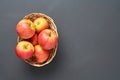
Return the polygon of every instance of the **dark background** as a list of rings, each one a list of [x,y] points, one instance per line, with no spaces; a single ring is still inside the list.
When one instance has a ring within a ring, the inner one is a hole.
[[[120,0],[0,0],[0,80],[120,80]],[[15,30],[17,22],[23,18],[26,15],[33,12],[44,13],[48,15],[54,19],[58,29],[59,35],[59,46],[56,57],[54,59],[51,63],[43,67],[39,68],[33,67],[27,64],[23,61],[18,58],[15,53],[15,49],[17,42],[17,35]]]

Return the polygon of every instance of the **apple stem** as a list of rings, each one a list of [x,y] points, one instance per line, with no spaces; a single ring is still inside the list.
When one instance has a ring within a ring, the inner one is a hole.
[[[51,32],[50,31],[48,35],[49,35],[50,38],[51,36]]]
[[[23,46],[25,47],[23,48],[27,49],[28,48],[28,44]]]
[[[39,23],[41,22],[37,22],[37,25],[41,24]]]
[[[30,22],[29,24],[32,29],[32,24]]]

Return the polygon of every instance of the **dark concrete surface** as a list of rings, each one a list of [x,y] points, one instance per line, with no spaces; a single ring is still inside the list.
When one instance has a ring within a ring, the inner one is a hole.
[[[0,80],[120,80],[120,0],[1,0],[0,3]],[[27,64],[23,61],[18,58],[15,54],[15,47],[17,43],[17,35],[15,29],[17,22],[21,19],[26,15],[33,12],[44,13],[48,15],[54,19],[58,29],[59,35],[59,46],[56,57],[54,59],[50,64],[40,68],[33,67]]]

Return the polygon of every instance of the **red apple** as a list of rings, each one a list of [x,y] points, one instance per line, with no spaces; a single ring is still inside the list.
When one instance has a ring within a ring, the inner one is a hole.
[[[45,18],[41,17],[34,20],[34,22],[35,28],[37,33],[38,32],[39,33],[41,31],[47,28],[49,28],[49,24],[47,20]]]
[[[21,22],[20,20],[16,26],[16,31],[19,36],[24,39],[27,39],[32,37],[35,33],[35,29],[34,25],[32,21],[26,19],[22,19]]]
[[[34,52],[34,48],[32,44],[30,42],[26,41],[22,41],[18,43],[16,47],[16,54],[20,59],[25,60],[31,58]]]
[[[46,61],[48,59],[49,55],[49,51],[48,50],[44,50],[40,45],[35,45],[35,54],[34,52],[36,59],[37,64],[38,63],[42,63]]]
[[[32,38],[31,37],[29,41],[34,45],[36,45],[38,43],[37,39],[38,41],[37,37],[38,39],[38,34],[36,32]]]
[[[53,48],[55,48],[55,47],[58,43],[58,36],[57,35],[53,30],[49,29],[44,29],[46,30],[41,31],[38,36],[38,42],[45,50],[49,50]]]

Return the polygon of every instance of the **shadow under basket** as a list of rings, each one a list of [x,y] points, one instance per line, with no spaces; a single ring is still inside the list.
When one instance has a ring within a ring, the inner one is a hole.
[[[54,30],[56,33],[58,37],[58,35],[57,28],[52,18],[42,13],[32,13],[27,15],[22,19],[27,19],[32,21],[33,22],[36,18],[43,17],[47,20],[50,26],[50,29]],[[36,67],[40,67],[44,66],[48,64],[52,61],[56,54],[58,46],[58,45],[57,43],[56,47],[50,50],[50,55],[48,59],[43,63],[38,63],[35,61],[31,59],[27,60],[25,60],[25,62],[31,65]],[[18,36],[17,42],[19,42],[23,40],[23,39]]]

